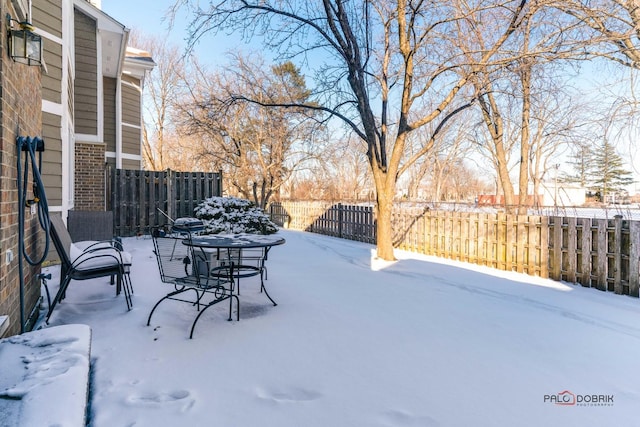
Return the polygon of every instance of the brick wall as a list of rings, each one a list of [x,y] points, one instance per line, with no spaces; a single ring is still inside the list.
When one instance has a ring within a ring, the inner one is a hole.
[[[93,211],[105,211],[105,145],[101,144],[76,143],[75,158],[75,182],[74,209],[78,210]]]
[[[0,31],[0,222],[0,315],[10,315],[10,326],[6,335],[20,334],[20,287],[18,263],[18,232],[17,154],[16,137],[20,135],[27,136],[41,135],[41,69],[37,67],[14,63],[7,53],[7,33],[5,17],[7,13],[15,15],[8,0],[0,0]],[[37,319],[40,294],[40,283],[35,279],[41,267],[33,267],[24,261],[24,317],[27,331]],[[35,258],[42,253],[44,236],[39,227],[37,216],[32,215],[28,209],[25,213],[25,249]],[[14,259],[9,262],[7,254],[10,250]],[[33,313],[34,317],[28,318]]]

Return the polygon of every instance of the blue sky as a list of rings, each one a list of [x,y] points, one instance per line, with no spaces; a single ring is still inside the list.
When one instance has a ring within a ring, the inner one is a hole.
[[[147,34],[163,35],[168,33],[168,23],[163,21],[164,16],[173,1],[169,0],[102,0],[102,10],[129,28],[139,30]],[[183,41],[187,34],[185,30],[188,22],[184,13],[180,20],[169,35],[174,42],[183,44]]]
[[[153,35],[160,37],[168,37],[173,44],[185,47],[188,36],[187,28],[192,18],[184,11],[178,15],[173,28],[169,30],[169,25],[165,17],[167,11],[175,0],[102,0],[102,10],[128,28],[142,33],[148,36]],[[221,35],[215,36],[211,33],[204,36],[196,47],[195,51],[199,59],[206,64],[218,64],[226,61],[225,55],[228,50],[249,50],[250,48],[236,37]]]
[[[164,19],[167,11],[175,0],[102,0],[102,10],[129,28],[143,33],[147,35],[156,35],[160,37],[168,37],[171,42],[179,46],[185,46],[188,33],[187,28],[193,18],[184,11],[178,15],[174,27],[170,30],[168,22]],[[248,52],[256,49],[242,42],[238,37],[221,34],[216,35],[209,33],[204,36],[195,48],[194,52],[202,64],[219,65],[227,62],[226,51],[243,51]],[[633,162],[638,156],[637,148],[634,143],[618,147],[622,155],[631,157],[629,166],[633,166]],[[640,170],[636,167],[634,171],[636,180],[640,181]],[[640,184],[635,184],[630,191],[635,192],[640,191]]]

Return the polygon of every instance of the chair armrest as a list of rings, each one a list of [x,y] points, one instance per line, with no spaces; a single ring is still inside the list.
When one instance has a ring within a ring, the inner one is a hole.
[[[73,270],[82,270],[104,268],[110,268],[118,266],[124,267],[125,265],[122,258],[117,253],[95,252],[87,252],[82,254],[74,260],[71,266]]]
[[[91,241],[82,241],[73,243],[76,247],[84,251],[87,251],[91,250],[104,248],[108,247],[111,248],[115,248],[119,250],[123,250],[122,243],[119,239],[109,239],[111,240]]]
[[[72,243],[70,253],[72,268],[90,268],[109,267],[119,263],[124,266],[132,264],[132,257],[130,253],[117,249],[116,247],[105,245],[105,242],[99,242],[89,245],[89,248],[83,250]]]

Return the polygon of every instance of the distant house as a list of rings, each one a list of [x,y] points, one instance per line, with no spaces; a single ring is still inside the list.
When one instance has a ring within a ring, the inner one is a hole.
[[[533,187],[531,184],[527,198],[527,205],[532,206],[553,206],[566,207],[581,206],[585,204],[586,200],[586,189],[579,186],[566,183],[542,182],[539,187],[538,193],[534,198],[533,193]],[[493,205],[504,204],[504,195],[478,195],[478,205]],[[514,204],[517,204],[519,200],[519,194],[514,195]]]
[[[581,206],[586,203],[586,198],[587,190],[583,187],[576,184],[566,183],[544,182],[540,186],[540,192],[543,197],[543,206],[551,206],[568,207]]]
[[[45,142],[42,171],[50,212],[66,219],[69,210],[105,211],[106,198],[105,189],[107,166],[141,169],[142,113],[142,89],[146,73],[156,65],[146,52],[127,47],[129,30],[113,18],[101,11],[99,1],[73,0],[0,0],[0,27],[3,36],[0,40],[0,157],[2,161],[0,165],[0,271],[0,336],[17,334],[32,327],[37,316],[42,287],[37,277],[41,266],[19,265],[22,256],[20,245],[30,254],[43,252],[44,233],[40,230],[38,216],[29,213],[29,209],[19,203],[16,162],[21,158],[16,142],[18,137],[42,136]],[[13,60],[9,48],[22,45],[18,43],[10,44],[9,40],[26,40],[9,37],[12,30],[21,31],[25,29],[42,38],[43,63]],[[19,213],[25,212],[23,228],[19,226]]]

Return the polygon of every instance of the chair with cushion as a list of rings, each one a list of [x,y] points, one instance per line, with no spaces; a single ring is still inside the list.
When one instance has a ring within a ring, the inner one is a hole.
[[[133,290],[129,274],[132,261],[131,254],[122,250],[121,244],[118,240],[73,242],[66,227],[60,216],[55,215],[50,217],[50,231],[51,239],[61,260],[60,286],[49,308],[46,319],[48,321],[57,303],[64,299],[71,280],[85,280],[104,277],[116,278],[116,293],[124,292],[128,310],[132,307],[131,295]]]

